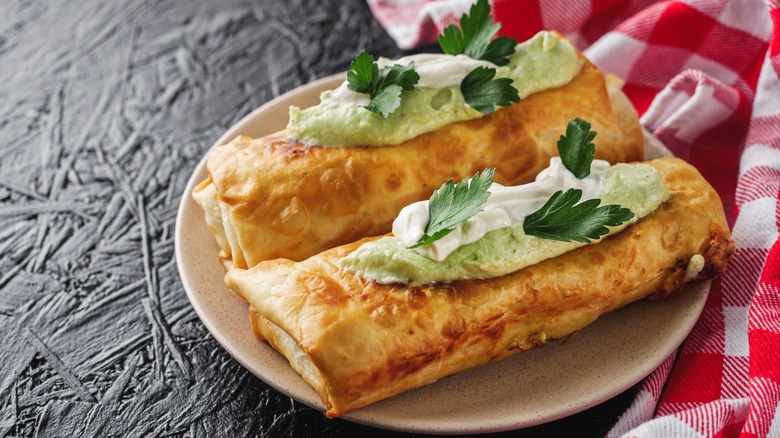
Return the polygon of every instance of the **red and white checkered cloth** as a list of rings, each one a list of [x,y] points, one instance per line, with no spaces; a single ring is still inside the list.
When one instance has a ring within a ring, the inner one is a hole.
[[[694,164],[721,194],[737,248],[725,275],[714,284],[702,315],[682,347],[645,380],[637,397],[607,436],[612,437],[780,436],[780,202],[780,1],[718,0],[661,1],[645,0],[492,0],[494,18],[504,24],[501,33],[523,41],[542,29],[556,29],[574,42],[599,68],[627,79],[624,90],[638,108],[642,122],[676,154]],[[469,9],[472,0],[367,0],[374,14],[402,49],[433,44],[439,31]]]

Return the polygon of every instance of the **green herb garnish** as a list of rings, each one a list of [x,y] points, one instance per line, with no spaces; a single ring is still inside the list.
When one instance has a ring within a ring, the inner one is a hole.
[[[590,131],[591,124],[584,120],[577,118],[573,120],[570,120],[566,129],[566,134],[561,136],[557,144],[560,157],[563,165],[579,179],[585,179],[590,173],[595,151],[595,146],[592,142],[597,133]]]
[[[558,191],[538,210],[525,218],[523,227],[526,234],[548,239],[569,242],[574,241],[588,243],[599,238],[609,232],[606,226],[618,226],[635,217],[632,211],[617,205],[607,205],[599,207],[600,199],[593,199],[577,204],[582,196],[582,190],[572,188],[565,192]]]
[[[429,203],[429,220],[423,237],[415,244],[409,248],[414,248],[429,244],[442,238],[451,232],[457,224],[470,218],[481,211],[480,207],[488,198],[490,194],[488,190],[493,181],[494,169],[490,168],[476,174],[470,179],[465,179],[456,185],[451,178],[432,194]]]
[[[490,14],[490,6],[487,0],[480,0],[471,7],[468,15],[464,14],[460,20],[460,28],[454,24],[446,27],[438,38],[440,46],[445,53],[452,55],[464,54],[474,59],[488,61],[500,66],[509,63],[508,57],[514,53],[517,42],[514,38],[503,36],[491,40],[501,27],[500,23],[493,24],[493,18]]]
[[[411,91],[419,80],[419,75],[415,72],[413,63],[403,66],[398,64],[388,67],[379,68],[373,56],[365,52],[361,52],[351,64],[351,70],[347,74],[348,88],[354,92],[369,94],[371,101],[365,108],[386,118],[400,106],[402,91]]]
[[[478,67],[469,73],[461,82],[460,89],[464,97],[465,102],[478,111],[484,114],[492,113],[496,111],[496,106],[507,106],[514,102],[519,102],[520,100],[517,90],[511,85],[512,80],[508,78],[493,79],[496,73],[495,69],[484,67]]]

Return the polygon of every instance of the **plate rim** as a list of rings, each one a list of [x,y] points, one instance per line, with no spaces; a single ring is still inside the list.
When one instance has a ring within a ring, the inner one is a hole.
[[[182,194],[177,211],[174,233],[175,254],[179,275],[186,294],[189,301],[201,321],[220,346],[247,370],[278,391],[320,412],[326,410],[318,398],[314,399],[290,393],[289,389],[273,375],[258,369],[253,362],[242,350],[231,343],[226,334],[221,331],[209,313],[202,305],[195,292],[197,286],[187,271],[187,262],[182,246],[185,230],[184,224],[186,211],[194,202],[191,196],[192,191],[201,181],[199,175],[203,170],[210,154],[215,148],[228,142],[241,133],[249,123],[292,95],[316,92],[337,85],[344,77],[344,73],[337,73],[313,81],[284,93],[269,101],[247,114],[234,124],[212,144],[193,170]],[[592,408],[616,396],[644,379],[663,363],[669,355],[674,353],[685,340],[702,313],[711,285],[711,280],[697,282],[688,286],[702,288],[703,294],[695,303],[698,307],[692,310],[696,316],[685,319],[686,327],[681,331],[686,334],[680,337],[662,358],[652,363],[644,363],[636,377],[631,379],[629,384],[615,385],[611,391],[604,391],[597,397],[591,397],[588,401],[568,410],[562,409],[554,415],[543,416],[534,420],[514,421],[506,421],[493,427],[476,426],[471,428],[440,426],[417,426],[402,422],[395,422],[378,419],[371,415],[363,415],[361,410],[356,410],[339,417],[359,424],[407,433],[446,434],[466,434],[496,432],[525,428],[558,420]],[[674,156],[669,149],[642,127],[646,140],[664,156]],[[225,292],[233,299],[238,299],[224,286],[224,290],[216,293]],[[218,263],[215,253],[214,262]]]

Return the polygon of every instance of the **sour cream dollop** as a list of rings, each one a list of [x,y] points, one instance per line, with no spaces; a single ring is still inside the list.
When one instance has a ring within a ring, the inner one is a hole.
[[[469,219],[457,225],[455,229],[441,239],[413,249],[420,254],[436,261],[442,261],[461,246],[477,241],[490,231],[512,226],[523,221],[525,217],[541,208],[554,193],[564,188],[574,188],[582,190],[581,202],[600,197],[602,182],[611,164],[603,160],[592,161],[590,176],[580,180],[564,166],[559,157],[553,157],[550,162],[550,166],[538,174],[534,182],[522,185],[507,187],[494,182],[489,189],[490,195],[487,200],[481,207],[482,211]],[[403,208],[393,223],[392,232],[408,246],[414,245],[422,238],[429,220],[429,201],[420,201]]]

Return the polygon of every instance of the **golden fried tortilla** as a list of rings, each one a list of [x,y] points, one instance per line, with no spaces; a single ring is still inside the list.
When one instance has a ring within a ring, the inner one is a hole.
[[[379,285],[338,269],[339,260],[373,237],[335,248],[299,262],[283,259],[262,262],[250,270],[230,269],[225,280],[230,289],[246,297],[252,307],[250,313],[255,333],[276,348],[317,392],[331,418],[404,391],[506,357],[578,331],[606,313],[643,298],[664,298],[678,293],[689,280],[712,278],[723,272],[733,247],[719,196],[694,168],[680,159],[666,158],[648,162],[660,171],[672,194],[670,199],[657,210],[621,232],[603,240],[499,278],[423,286]]]
[[[258,140],[241,136],[211,152],[207,165],[210,176],[194,190],[193,196],[206,212],[206,219],[220,246],[222,259],[242,268],[251,267],[261,261],[280,257],[302,260],[323,250],[367,236],[388,233],[401,207],[426,198],[447,179],[461,180],[489,167],[496,167],[495,180],[501,184],[513,185],[530,181],[549,164],[549,159],[557,153],[556,143],[570,119],[579,117],[589,121],[598,135],[597,157],[613,163],[642,160],[642,136],[635,109],[620,91],[621,81],[611,76],[607,78],[580,54],[583,64],[581,72],[567,85],[533,94],[520,102],[478,119],[455,123],[395,146],[383,147],[328,148],[307,146],[287,137],[284,131]]]

